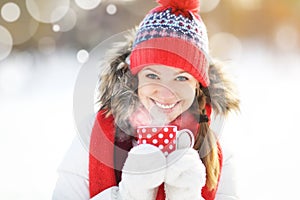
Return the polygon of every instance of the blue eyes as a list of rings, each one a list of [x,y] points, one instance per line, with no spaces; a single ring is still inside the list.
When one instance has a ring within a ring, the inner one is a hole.
[[[187,77],[183,76],[179,76],[174,79],[180,81],[185,81],[189,80]]]
[[[152,79],[159,79],[159,77],[155,74],[147,74],[146,77]]]
[[[150,73],[151,74],[146,74],[146,77],[150,79],[159,80],[160,79],[158,75]],[[185,81],[190,80],[185,76],[178,76],[173,80],[180,81]]]

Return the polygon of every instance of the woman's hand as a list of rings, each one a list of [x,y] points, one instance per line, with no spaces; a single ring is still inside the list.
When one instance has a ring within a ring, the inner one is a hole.
[[[132,148],[128,155],[127,159],[122,170],[122,180],[119,185],[119,193],[122,200],[153,200],[155,199],[158,186],[164,182],[166,170],[166,158],[163,154],[161,150],[156,147],[152,145],[147,144],[143,144]]]
[[[201,160],[197,151],[191,148],[186,148],[188,149],[183,149],[177,150],[170,154],[167,158],[167,168],[165,180],[165,187],[166,195],[168,200],[199,200],[203,199],[201,195],[201,191],[206,182],[206,169],[204,165]]]

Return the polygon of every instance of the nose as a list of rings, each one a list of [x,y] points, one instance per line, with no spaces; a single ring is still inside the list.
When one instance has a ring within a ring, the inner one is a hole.
[[[157,94],[159,98],[165,102],[169,102],[172,103],[172,100],[176,99],[175,91],[173,90],[171,86],[165,85],[157,85]]]

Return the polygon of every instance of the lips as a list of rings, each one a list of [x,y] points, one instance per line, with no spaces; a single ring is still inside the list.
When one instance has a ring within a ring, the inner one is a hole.
[[[171,103],[164,103],[156,101],[152,99],[151,99],[156,106],[162,109],[171,109],[175,107],[179,102],[173,103],[169,104]]]

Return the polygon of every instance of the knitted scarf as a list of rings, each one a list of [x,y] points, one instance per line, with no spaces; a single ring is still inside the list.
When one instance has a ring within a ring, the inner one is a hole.
[[[117,186],[121,178],[121,170],[124,163],[127,157],[127,153],[132,147],[132,143],[120,140],[116,140],[116,133],[117,127],[115,127],[113,115],[108,116],[107,118],[104,110],[98,112],[92,131],[90,143],[89,162],[89,184],[90,196],[91,198],[104,190],[113,186]],[[177,125],[179,130],[185,128],[189,129],[195,133],[199,125],[192,116],[192,115],[186,112],[170,124]],[[205,200],[215,200],[216,189],[210,190],[205,185],[202,190],[202,195]],[[159,188],[156,200],[165,200],[165,195],[163,183]],[[222,167],[222,154],[221,149],[218,142],[220,167]]]

